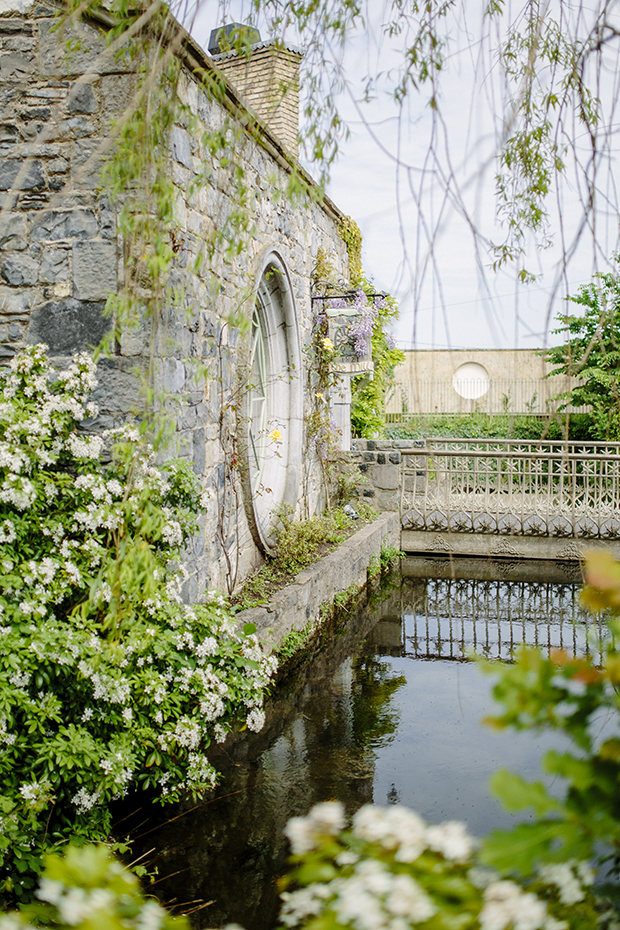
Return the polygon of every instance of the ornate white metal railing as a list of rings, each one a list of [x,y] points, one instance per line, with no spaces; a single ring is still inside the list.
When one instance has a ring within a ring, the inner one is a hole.
[[[479,451],[500,452],[519,452],[537,455],[543,452],[561,454],[580,454],[585,456],[598,455],[620,455],[620,442],[599,441],[595,442],[588,442],[539,439],[535,440],[484,438],[469,438],[465,439],[448,437],[431,437],[421,441],[419,447],[431,450]]]
[[[616,444],[589,446],[574,444],[507,443],[467,441],[457,444],[450,441],[445,446],[431,442],[423,448],[403,451],[401,514],[404,528],[465,533],[488,533],[516,535],[620,539],[620,453]]]

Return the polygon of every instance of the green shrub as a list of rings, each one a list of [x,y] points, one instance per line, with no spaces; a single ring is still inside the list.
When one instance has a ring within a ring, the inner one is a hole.
[[[165,802],[212,787],[217,775],[204,754],[212,740],[222,740],[236,719],[260,730],[264,690],[276,668],[276,660],[264,657],[252,632],[236,633],[223,599],[212,593],[207,603],[192,608],[182,603],[180,592],[187,570],[176,567],[182,547],[196,527],[200,493],[190,467],[177,461],[158,468],[152,451],[133,426],[91,437],[78,431],[80,421],[97,413],[86,401],[95,383],[93,359],[79,355],[64,373],[52,373],[43,347],[31,347],[15,358],[0,384],[0,899],[25,899],[32,893],[43,850],[74,836],[105,839],[110,827],[110,802],[130,790],[150,788]]]
[[[341,509],[332,509],[305,521],[293,521],[290,511],[282,511],[275,531],[276,553],[267,557],[265,565],[246,582],[241,592],[233,599],[233,603],[241,610],[266,604],[272,594],[298,573],[338,546],[360,527],[360,522],[353,519]],[[362,522],[373,520],[377,513],[362,501],[355,501],[355,508]]]
[[[135,876],[111,855],[107,847],[90,845],[83,847],[69,846],[62,856],[54,855],[46,856],[44,872],[36,894],[38,901],[24,907],[21,912],[0,916],[0,930],[31,930],[42,925],[63,930],[70,927],[79,930],[93,930],[97,928],[110,930],[189,930],[186,917],[172,918],[154,899],[145,899]]]
[[[536,416],[499,414],[491,415],[480,412],[452,415],[436,415],[408,417],[397,423],[388,424],[382,434],[389,439],[419,439],[432,437],[473,439],[485,438],[558,441],[566,438],[564,415],[550,419]],[[596,435],[592,417],[588,414],[571,414],[569,418],[569,439],[576,441],[594,441]]]

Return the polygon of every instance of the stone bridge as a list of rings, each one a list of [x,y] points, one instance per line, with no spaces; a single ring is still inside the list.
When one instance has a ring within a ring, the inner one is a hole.
[[[530,558],[578,561],[588,549],[605,547],[620,559],[620,443],[531,442],[512,440],[429,440],[356,441],[351,455],[365,479],[360,492],[373,500],[381,510],[401,510],[401,546],[404,552],[488,557],[503,560]]]

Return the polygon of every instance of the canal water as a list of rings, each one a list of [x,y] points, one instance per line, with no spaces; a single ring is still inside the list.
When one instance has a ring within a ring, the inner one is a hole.
[[[492,659],[509,659],[512,648],[523,642],[583,653],[589,650],[588,634],[597,624],[578,604],[579,578],[575,566],[561,567],[554,563],[492,563],[476,560],[453,562],[439,557],[403,560],[402,575],[391,592],[377,605],[360,604],[329,635],[315,653],[282,682],[267,709],[267,722],[261,734],[247,734],[212,759],[224,776],[215,792],[201,804],[157,814],[169,821],[154,825],[153,811],[142,811],[130,822],[134,852],[159,873],[154,890],[168,904],[189,913],[196,928],[219,927],[234,920],[249,930],[269,930],[277,924],[278,902],[277,878],[285,869],[288,850],[282,829],[290,817],[305,814],[316,802],[338,798],[350,813],[369,801],[381,805],[402,803],[420,812],[429,822],[462,819],[476,836],[514,821],[493,799],[486,785],[491,774],[501,766],[540,779],[539,760],[545,749],[563,747],[562,738],[530,733],[498,732],[481,725],[481,720],[495,709],[489,693],[493,681],[469,660],[473,650]]]

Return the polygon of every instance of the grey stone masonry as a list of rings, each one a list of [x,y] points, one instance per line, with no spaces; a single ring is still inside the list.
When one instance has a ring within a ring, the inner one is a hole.
[[[358,494],[369,501],[380,511],[400,511],[402,450],[416,448],[416,440],[377,440],[355,439],[347,456],[348,462],[360,473],[360,482],[358,486]]]
[[[287,490],[297,516],[312,516],[324,499],[319,464],[304,435],[304,419],[311,410],[311,378],[305,352],[312,334],[311,279],[319,247],[328,253],[339,277],[347,276],[347,252],[337,228],[342,215],[327,198],[311,197],[294,205],[280,195],[293,172],[314,185],[274,134],[247,111],[240,95],[222,74],[219,79],[226,92],[216,99],[209,97],[200,75],[217,75],[217,67],[186,34],[175,52],[182,62],[177,94],[193,119],[180,118],[169,138],[168,174],[174,185],[175,213],[171,238],[174,257],[168,283],[178,296],[176,305],[164,310],[154,329],[148,319],[111,341],[113,355],[98,362],[99,385],[93,397],[101,412],[90,428],[104,430],[143,413],[140,373],[148,372],[176,427],[176,452],[191,461],[205,494],[206,516],[186,555],[190,574],[183,596],[189,601],[199,600],[207,587],[227,590],[262,562],[263,549],[252,524],[248,488],[239,463],[239,440],[247,430],[242,374],[250,339],[228,322],[240,310],[251,319],[266,256],[276,255],[287,276],[287,339],[296,339],[298,364],[273,373],[279,385],[298,379],[301,401],[289,404],[289,421],[299,423],[297,486]],[[105,42],[110,25],[102,8],[85,21],[57,28],[63,7],[46,0],[2,0],[0,7],[0,364],[6,363],[24,344],[46,342],[56,365],[66,365],[73,352],[96,347],[115,323],[106,312],[106,300],[128,281],[128,244],[117,235],[117,216],[123,200],[113,203],[105,191],[99,170],[111,156],[110,127],[132,102],[142,60],[112,53]],[[207,249],[215,230],[224,230],[236,211],[234,168],[211,164],[208,135],[225,131],[229,122],[235,137],[235,155],[253,197],[252,230],[238,256],[226,251],[226,242],[212,254]]]

